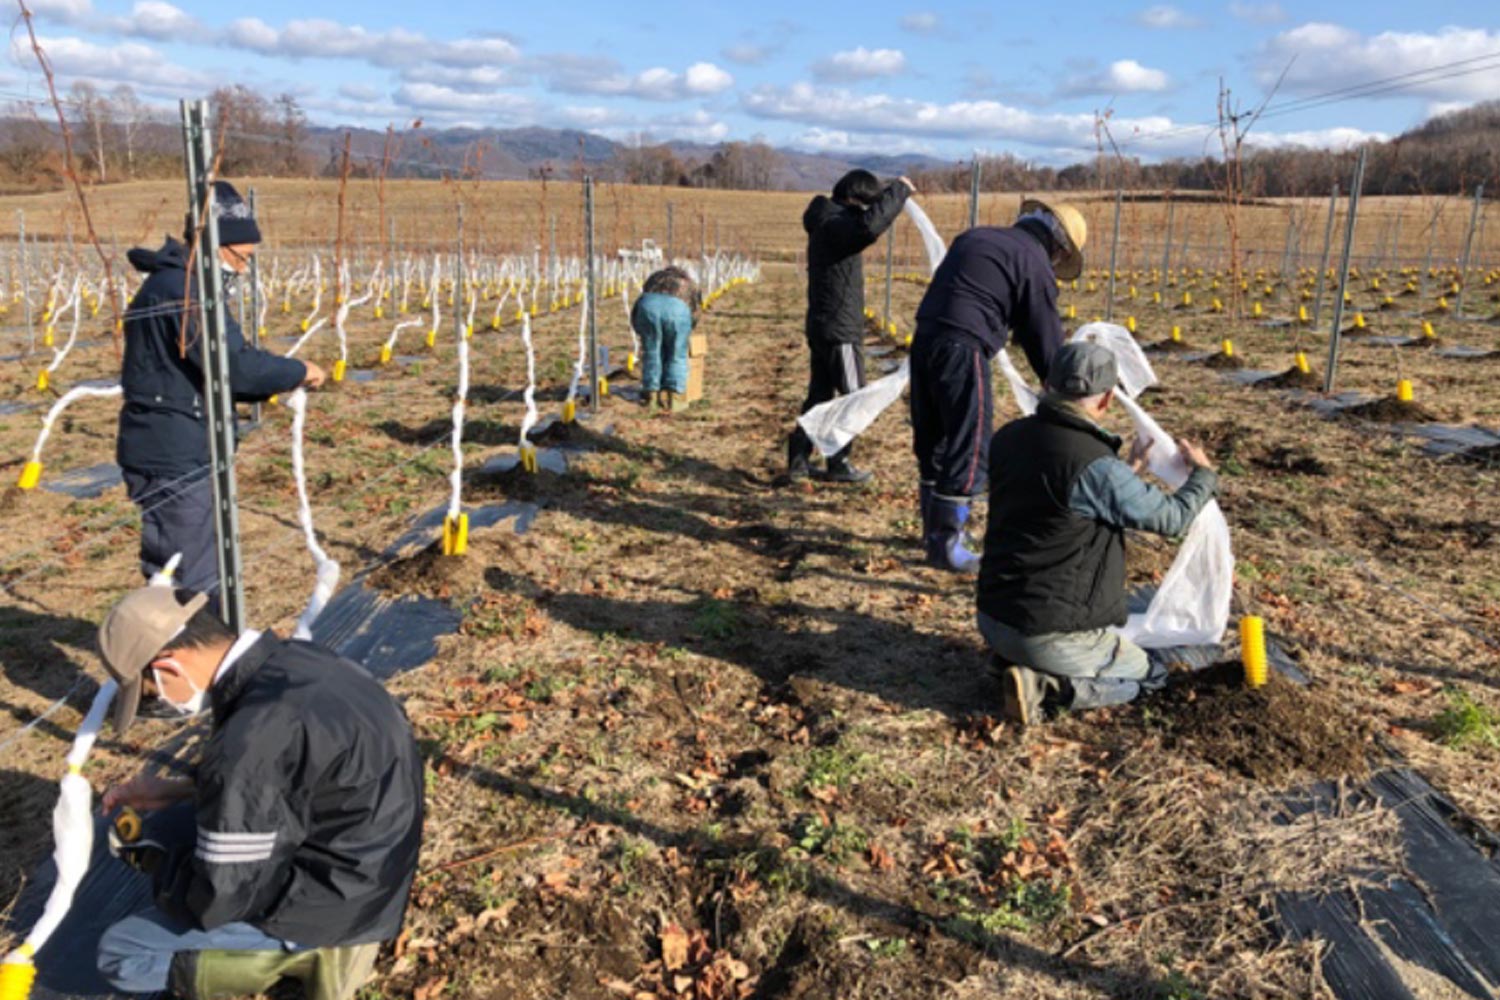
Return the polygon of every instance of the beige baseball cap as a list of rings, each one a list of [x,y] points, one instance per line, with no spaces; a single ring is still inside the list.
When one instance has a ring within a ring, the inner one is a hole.
[[[107,671],[118,683],[112,722],[117,733],[123,733],[135,719],[140,699],[144,671],[208,599],[207,595],[163,586],[146,586],[130,592],[109,611],[99,629],[98,642]],[[185,603],[177,596],[184,595]]]

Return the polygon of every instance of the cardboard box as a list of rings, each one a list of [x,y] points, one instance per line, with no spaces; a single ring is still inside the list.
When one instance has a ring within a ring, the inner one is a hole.
[[[705,356],[708,351],[708,339],[706,334],[700,333],[694,333],[690,335],[688,352],[689,358],[696,358]]]
[[[686,401],[690,403],[702,400],[704,393],[704,387],[706,363],[706,357],[701,355],[690,357],[689,364],[689,372],[685,394]]]

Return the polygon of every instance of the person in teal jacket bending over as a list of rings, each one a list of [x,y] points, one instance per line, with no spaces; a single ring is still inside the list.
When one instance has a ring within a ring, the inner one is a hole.
[[[671,266],[652,273],[643,284],[643,293],[632,308],[631,324],[640,341],[642,395],[644,403],[670,411],[684,407],[689,373],[689,341],[695,320],[697,292],[691,277],[681,268]]]

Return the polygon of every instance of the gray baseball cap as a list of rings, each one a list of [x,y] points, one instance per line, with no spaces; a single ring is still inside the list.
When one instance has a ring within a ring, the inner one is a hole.
[[[1091,341],[1080,341],[1066,344],[1055,354],[1049,367],[1046,383],[1048,388],[1064,396],[1079,399],[1100,394],[1114,387],[1118,381],[1118,367],[1114,354],[1104,346]]]
[[[105,667],[119,685],[114,707],[113,724],[117,733],[123,733],[134,720],[140,699],[143,675],[147,667],[207,601],[207,595],[160,586],[145,586],[130,592],[110,610],[99,630],[98,641]],[[185,603],[179,599],[179,594],[186,596]]]

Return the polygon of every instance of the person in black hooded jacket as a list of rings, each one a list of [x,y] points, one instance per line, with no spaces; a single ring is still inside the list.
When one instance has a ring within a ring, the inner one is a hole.
[[[175,578],[185,587],[216,596],[219,585],[209,463],[208,431],[203,408],[203,352],[198,327],[195,289],[192,308],[184,308],[189,246],[169,237],[160,249],[134,248],[126,255],[134,268],[147,275],[124,316],[123,399],[117,434],[117,455],[129,496],[142,512],[140,564],[147,579],[179,552],[182,557]],[[262,401],[301,386],[318,387],[325,373],[315,364],[273,354],[248,345],[237,322],[225,313],[231,388],[236,402]],[[261,235],[247,204],[227,182],[216,182],[213,209],[219,223],[220,265],[230,283],[245,271]],[[190,243],[193,235],[189,227],[184,236]]]
[[[809,238],[807,255],[808,301],[805,332],[810,352],[810,379],[801,414],[841,394],[851,393],[865,384],[862,344],[865,336],[862,255],[894,222],[914,187],[905,176],[884,186],[867,170],[852,170],[835,185],[831,197],[816,195],[804,213],[803,224]],[[811,473],[812,442],[800,426],[795,427],[788,442],[788,474],[795,482]],[[849,464],[850,445],[828,459],[826,479],[837,482],[864,482],[871,476]]]

